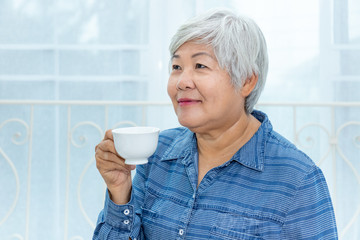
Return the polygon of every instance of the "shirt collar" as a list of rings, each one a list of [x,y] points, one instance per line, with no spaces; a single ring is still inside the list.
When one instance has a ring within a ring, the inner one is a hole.
[[[183,131],[182,131],[175,137],[174,138],[172,142],[162,156],[160,160],[162,161],[183,158],[192,152],[197,151],[197,145],[196,138],[195,134],[188,129],[184,127],[183,126]]]
[[[254,110],[251,114],[258,120],[262,123],[258,130],[249,141],[234,154],[230,161],[235,161],[247,167],[255,170],[262,171],[264,166],[264,155],[266,140],[268,139],[268,135],[272,130],[272,126],[266,114],[260,111]],[[163,161],[169,160],[178,159],[182,158],[185,164],[189,161],[191,161],[195,158],[185,157],[190,154],[197,154],[197,145],[196,138],[195,134],[188,129],[183,127],[183,131],[176,137],[162,156],[160,160]]]
[[[272,130],[272,126],[266,114],[260,111],[254,110],[251,114],[258,120],[261,122],[261,125],[257,131],[248,142],[237,151],[232,158],[232,160],[236,161],[243,165],[258,171],[263,171],[264,164],[265,146],[268,139],[269,134]]]

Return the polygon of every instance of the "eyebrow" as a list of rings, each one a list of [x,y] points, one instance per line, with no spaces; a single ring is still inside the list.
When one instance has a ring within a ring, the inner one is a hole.
[[[206,52],[199,52],[194,54],[190,57],[193,58],[194,58],[198,56],[204,55],[208,56],[213,59],[215,58],[210,54]],[[172,61],[174,58],[180,58],[180,55],[174,54],[171,58]]]

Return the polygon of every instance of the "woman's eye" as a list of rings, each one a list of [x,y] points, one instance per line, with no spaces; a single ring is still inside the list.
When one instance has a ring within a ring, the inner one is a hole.
[[[172,65],[172,70],[179,70],[182,68],[178,65]]]
[[[199,69],[203,68],[206,68],[206,66],[202,64],[197,63],[196,66],[196,68],[201,68]]]

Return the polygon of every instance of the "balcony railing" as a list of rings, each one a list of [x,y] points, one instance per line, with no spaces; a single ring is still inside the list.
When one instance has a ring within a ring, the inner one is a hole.
[[[151,125],[164,129],[178,125],[170,103],[166,102],[71,101],[30,101],[0,100],[0,235],[8,239],[68,239],[73,240],[90,239],[96,223],[97,216],[103,205],[105,186],[94,164],[94,147],[102,138],[106,129],[122,126]],[[360,239],[360,102],[339,103],[259,103],[256,108],[267,113],[275,129],[294,143],[307,154],[322,168],[327,180],[335,208],[340,239]]]

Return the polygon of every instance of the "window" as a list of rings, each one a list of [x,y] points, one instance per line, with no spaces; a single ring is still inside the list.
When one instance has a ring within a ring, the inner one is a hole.
[[[360,101],[360,2],[356,0],[308,0],[296,1],[278,0],[274,1],[222,0],[147,1],[137,0],[59,0],[55,1],[37,0],[2,0],[0,6],[0,237],[24,239],[90,239],[97,216],[102,207],[104,184],[95,167],[93,149],[102,136],[105,129],[122,125],[154,125],[164,129],[178,125],[166,92],[169,56],[168,49],[170,38],[184,21],[195,14],[214,7],[227,7],[253,18],[263,31],[267,41],[270,60],[270,67],[266,86],[258,106],[268,114],[276,130],[293,141],[324,169],[334,200],[340,237],[346,239],[358,239],[360,218],[360,167],[357,160],[360,153],[360,104],[355,104]],[[120,105],[109,101],[142,101],[139,105]],[[24,104],[8,103],[4,100],[23,100]],[[342,104],[328,106],[320,103],[334,101]],[[309,103],[297,105],[288,102]]]

